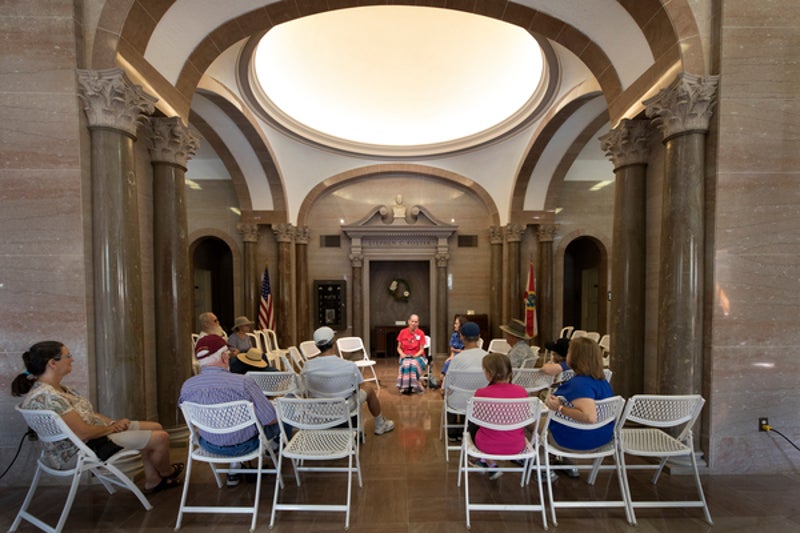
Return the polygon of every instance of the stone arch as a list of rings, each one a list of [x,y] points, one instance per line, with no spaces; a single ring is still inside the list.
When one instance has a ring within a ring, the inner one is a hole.
[[[192,276],[194,272],[194,255],[197,248],[202,241],[209,238],[214,238],[224,243],[230,251],[232,259],[233,306],[234,310],[242,309],[242,272],[243,266],[242,249],[238,243],[232,236],[225,232],[215,228],[201,228],[192,232],[189,236],[189,255],[192,272]],[[192,308],[194,308],[194,292],[192,298],[193,303]],[[196,320],[197,316],[192,318]]]

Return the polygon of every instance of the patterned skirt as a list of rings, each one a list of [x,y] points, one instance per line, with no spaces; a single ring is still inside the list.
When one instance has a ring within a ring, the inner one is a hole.
[[[420,392],[425,390],[419,382],[421,376],[426,368],[426,360],[424,356],[418,357],[411,357],[403,358],[400,362],[400,366],[397,381],[397,387],[401,390],[409,389]]]

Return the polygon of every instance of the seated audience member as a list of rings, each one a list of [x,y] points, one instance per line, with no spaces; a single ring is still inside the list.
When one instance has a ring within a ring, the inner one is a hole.
[[[407,320],[408,326],[399,332],[397,339],[397,352],[400,358],[400,367],[398,372],[397,387],[403,394],[411,394],[415,392],[425,392],[420,382],[420,378],[425,370],[427,365],[425,354],[425,347],[426,341],[425,334],[419,327],[419,316],[412,313]]]
[[[500,325],[504,338],[511,348],[507,355],[511,362],[512,368],[520,368],[526,360],[534,358],[527,341],[531,339],[526,332],[524,323],[514,320],[510,324],[504,325]]]
[[[443,380],[449,368],[449,366],[453,358],[464,349],[464,345],[461,339],[460,332],[461,324],[466,321],[462,315],[457,314],[454,319],[453,328],[454,329],[449,342],[449,347],[450,351],[449,356],[444,362],[441,374],[441,379]]]
[[[352,372],[358,376],[359,383],[363,383],[363,377],[354,362],[340,358],[336,353],[334,343],[335,333],[330,327],[321,327],[314,332],[313,337],[315,344],[321,353],[308,361],[302,369],[302,375],[313,381],[313,373],[325,373]],[[375,421],[374,434],[379,435],[390,432],[394,429],[394,422],[385,418],[381,413],[381,405],[374,388],[360,388],[357,400],[359,405],[366,401],[369,410]]]
[[[460,330],[460,335],[465,348],[452,360],[448,373],[454,370],[479,370],[483,369],[482,362],[488,352],[478,347],[478,343],[480,339],[480,328],[476,323],[468,321],[462,324]],[[448,438],[453,441],[460,440],[462,435],[460,430],[450,428]],[[448,412],[448,425],[456,424],[460,420],[458,416]],[[442,394],[444,394],[447,378],[445,377],[442,386]]]
[[[253,403],[256,415],[264,430],[265,435],[269,440],[277,437],[280,433],[274,408],[254,381],[246,376],[229,372],[229,363],[231,352],[225,342],[220,336],[211,334],[200,338],[195,347],[195,354],[201,370],[199,375],[190,378],[184,382],[180,392],[179,403],[186,401],[202,404],[216,404],[240,400],[246,400]],[[259,447],[258,433],[252,426],[227,435],[209,434],[200,431],[200,446],[210,452],[227,456],[242,455]],[[239,484],[240,479],[238,474],[227,474],[227,486],[235,486]],[[239,465],[232,465],[233,469]]]
[[[224,338],[228,336],[220,325],[217,316],[211,312],[205,312],[200,314],[198,318],[200,323],[201,330],[199,334],[199,339],[207,335],[212,334],[218,335]]]
[[[543,364],[541,369],[543,373],[550,375],[557,376],[562,372],[569,369],[566,359],[570,343],[569,339],[561,338],[553,342],[548,342],[544,345],[548,353],[549,360]]]
[[[234,357],[230,358],[229,368],[230,372],[237,374],[245,374],[250,371],[263,372],[273,372],[278,370],[271,366],[266,355],[257,348],[251,348],[243,353],[239,353]]]
[[[247,334],[249,333],[254,322],[250,321],[246,316],[240,316],[235,319],[232,334],[228,337],[227,342],[228,347],[232,350],[234,355],[241,353],[246,353],[252,346],[251,338]]]
[[[169,437],[160,424],[147,421],[115,420],[94,411],[90,402],[60,382],[72,370],[73,356],[63,343],[55,341],[44,341],[34,344],[22,357],[27,370],[12,382],[12,394],[16,396],[27,394],[20,406],[25,409],[51,410],[60,415],[68,427],[93,450],[101,460],[107,459],[122,449],[132,449],[141,451],[145,479],[143,493],[150,494],[181,485],[178,479],[184,468],[183,463],[169,464]],[[45,462],[54,468],[63,468],[73,465],[78,449],[69,441],[64,440],[56,442],[41,442]]]

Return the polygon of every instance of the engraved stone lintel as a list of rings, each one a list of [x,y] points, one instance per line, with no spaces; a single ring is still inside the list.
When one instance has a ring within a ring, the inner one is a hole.
[[[284,242],[292,242],[295,234],[294,227],[292,224],[286,223],[282,223],[273,225],[272,229],[279,243]]]
[[[496,226],[489,226],[489,237],[491,245],[501,245],[503,241],[503,228]]]
[[[363,267],[363,262],[364,258],[363,255],[359,254],[350,254],[349,257],[351,264],[352,268],[359,268]]]
[[[242,236],[244,242],[258,242],[258,225],[250,223],[243,223],[239,222],[241,223],[237,223],[236,228]]]
[[[652,119],[654,125],[662,132],[664,141],[677,134],[695,131],[707,131],[717,96],[717,89],[719,81],[719,76],[699,76],[688,73],[680,73],[670,86],[662,90],[655,96],[643,102],[646,107],[646,116]]]
[[[525,226],[518,224],[507,224],[505,227],[505,237],[507,242],[517,242],[521,241],[522,236],[526,230]]]
[[[612,161],[616,169],[629,165],[640,164],[647,164],[650,151],[649,147],[650,137],[649,122],[644,120],[635,120],[623,119],[619,125],[608,133],[598,138],[607,158]]]
[[[146,121],[148,115],[153,113],[157,99],[144,92],[141,87],[132,83],[121,68],[113,68],[104,70],[88,70],[78,69],[79,96],[83,103],[90,127],[105,127],[121,131],[135,137],[138,125]]]
[[[199,137],[183,124],[179,117],[161,118],[152,117],[150,121],[150,129],[148,139],[148,145],[152,162],[159,162],[179,165],[186,169],[188,161],[196,152],[199,145]]]
[[[306,226],[295,228],[295,243],[298,244],[306,245],[309,243],[310,235],[310,229],[308,226]]]
[[[538,226],[537,233],[539,242],[551,242],[554,240],[554,236],[558,228],[558,224],[541,224]]]

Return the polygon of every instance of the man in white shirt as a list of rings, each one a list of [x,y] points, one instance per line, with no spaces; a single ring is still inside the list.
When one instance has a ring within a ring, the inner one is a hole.
[[[462,341],[464,345],[464,349],[454,357],[450,364],[448,371],[448,375],[454,371],[473,370],[482,370],[482,359],[489,353],[477,346],[480,338],[480,328],[476,323],[468,321],[462,324],[459,331]],[[449,440],[454,441],[461,440],[462,432],[458,429],[450,429],[448,435]],[[448,425],[455,425],[458,421],[458,417],[452,413],[447,413],[448,421]],[[446,375],[442,386],[443,395],[446,386],[447,378]]]

